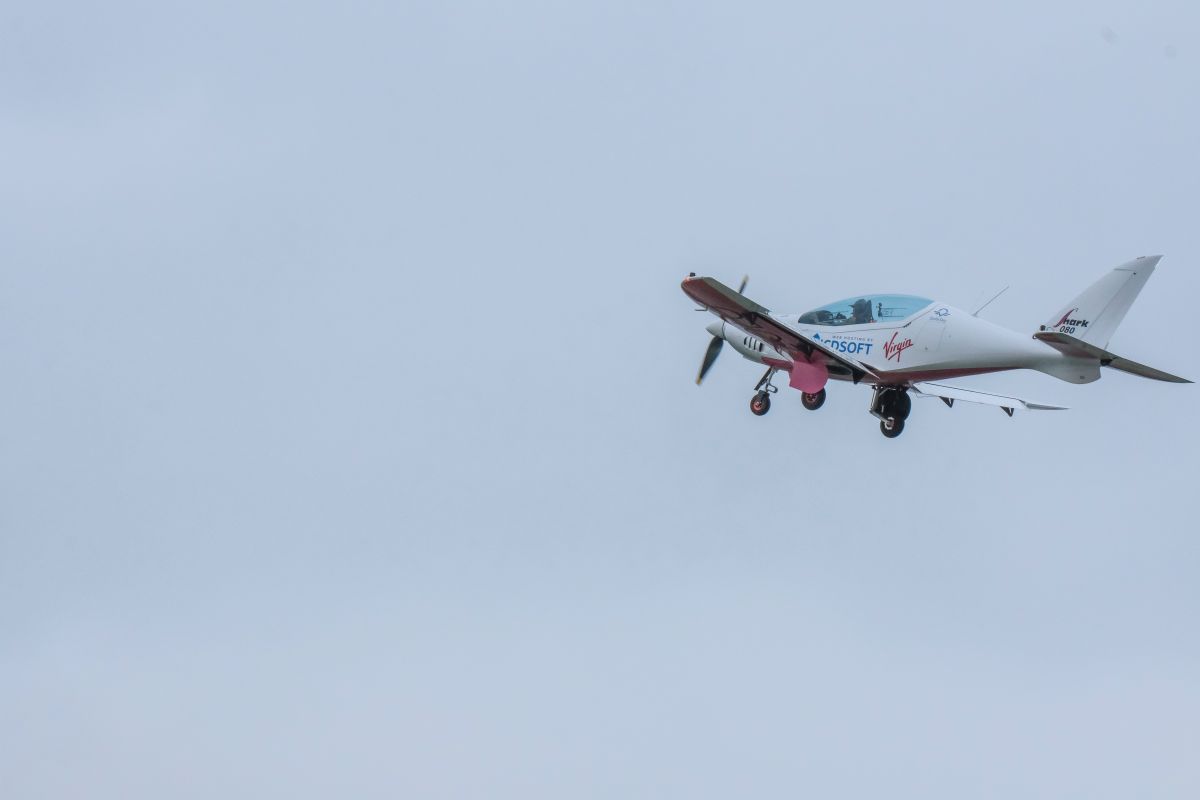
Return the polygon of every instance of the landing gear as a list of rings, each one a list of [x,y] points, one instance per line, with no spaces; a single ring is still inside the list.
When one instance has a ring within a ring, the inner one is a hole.
[[[807,410],[814,411],[818,409],[824,404],[826,397],[826,390],[823,388],[816,393],[802,393],[802,404]]]
[[[870,413],[880,420],[880,431],[886,438],[894,438],[900,435],[904,428],[904,423],[911,411],[911,399],[905,389],[894,387],[877,387],[872,402]]]
[[[769,368],[760,380],[756,386],[756,393],[753,397],[750,404],[751,412],[757,416],[763,416],[769,411],[771,403],[769,394],[777,392],[777,388],[771,384],[771,380],[776,370],[773,368]]]

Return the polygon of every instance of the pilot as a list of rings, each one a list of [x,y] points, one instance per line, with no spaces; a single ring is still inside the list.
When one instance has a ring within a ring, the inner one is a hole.
[[[870,323],[875,321],[871,314],[871,302],[866,299],[861,299],[856,301],[852,305],[852,324],[861,324]]]

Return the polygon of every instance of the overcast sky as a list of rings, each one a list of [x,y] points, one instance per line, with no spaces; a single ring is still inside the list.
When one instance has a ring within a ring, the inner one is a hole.
[[[966,307],[1011,284],[985,317],[1029,332],[1110,267],[1146,253],[1166,256],[1110,345],[1119,354],[1195,379],[1200,252],[1200,13],[1192,3],[829,4],[774,2],[16,3],[0,5],[0,788],[4,798],[292,798],[1195,797],[1200,790],[1196,389],[1112,373],[1086,387],[1015,372],[958,382],[1073,408],[1007,418],[997,409],[919,400],[902,438],[880,437],[866,388],[836,384],[815,414],[784,387],[766,418],[747,410],[759,371],[728,348],[701,389],[692,383],[709,337],[678,284],[689,270],[733,282],[750,273],[749,296],[773,310],[799,312],[857,292],[914,292]]]

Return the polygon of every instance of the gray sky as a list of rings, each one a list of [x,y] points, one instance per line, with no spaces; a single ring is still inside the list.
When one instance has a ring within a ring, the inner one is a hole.
[[[751,297],[776,310],[800,311],[858,291],[910,291],[964,306],[1011,283],[987,318],[1028,331],[1110,267],[1143,253],[1167,255],[1111,344],[1116,353],[1194,378],[1200,172],[1200,14],[1191,3],[1008,3],[990,10],[906,4],[516,2],[110,4],[50,3],[0,8],[0,418],[0,793],[10,798],[413,797],[1194,797],[1200,789],[1200,658],[1194,390],[1111,373],[1088,387],[1017,373],[959,382],[1072,406],[1071,412],[1006,418],[994,409],[920,402],[900,440],[880,437],[864,389],[837,385],[816,415],[786,394],[762,420],[746,409],[759,371],[727,351],[701,390],[691,383],[709,337],[677,285],[689,269],[734,281],[749,271]]]

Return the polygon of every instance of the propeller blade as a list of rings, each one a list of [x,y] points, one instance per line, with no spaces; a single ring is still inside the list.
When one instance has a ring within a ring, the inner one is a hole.
[[[723,346],[724,340],[714,336],[707,349],[695,383],[700,385],[709,370],[719,355]]]
[[[738,289],[738,294],[743,294],[746,286],[748,282],[748,275],[744,275],[744,276]]]

